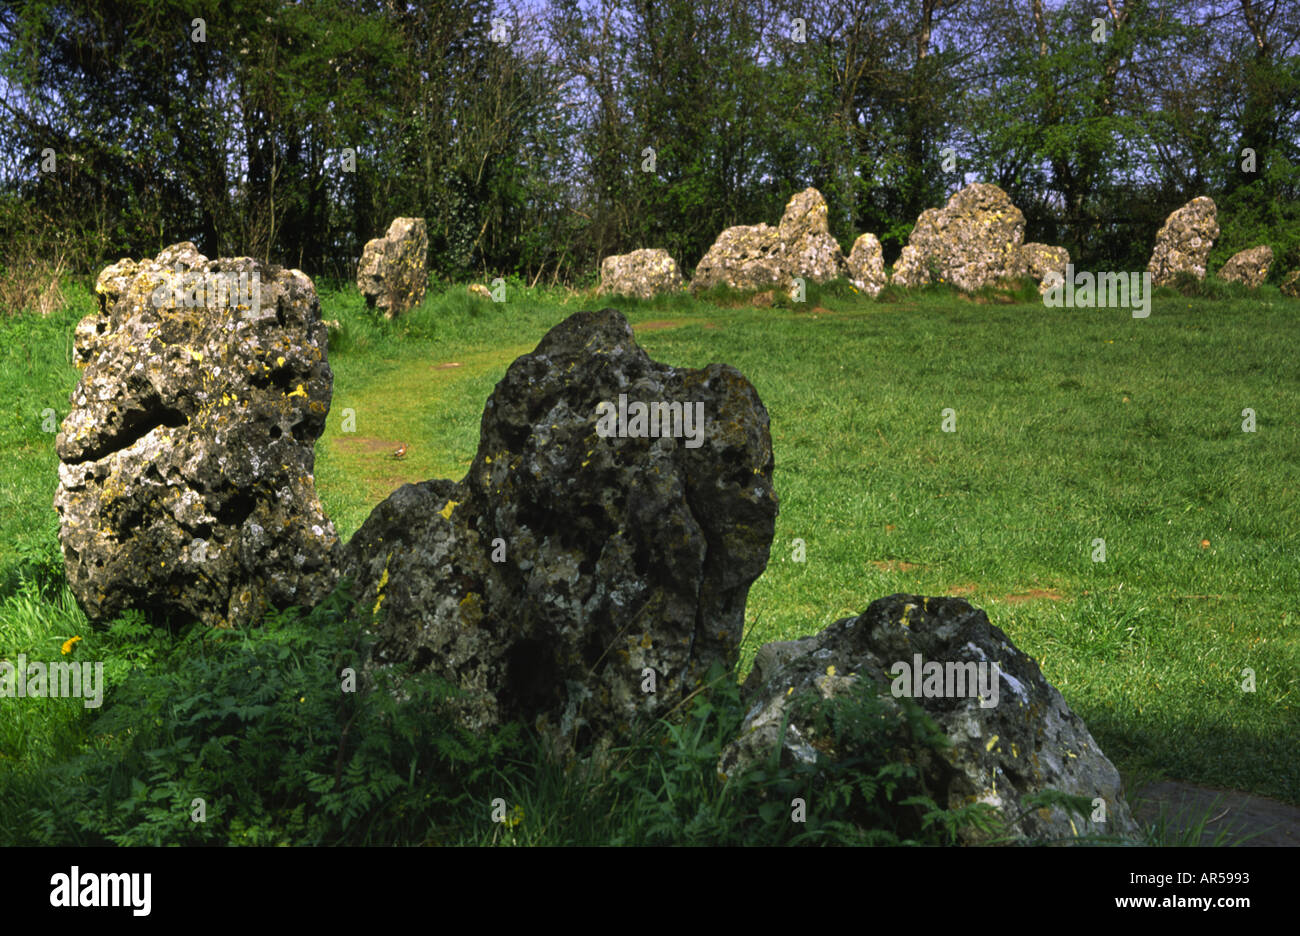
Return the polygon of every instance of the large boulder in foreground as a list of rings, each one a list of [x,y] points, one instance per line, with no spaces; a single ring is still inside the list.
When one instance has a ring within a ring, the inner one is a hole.
[[[1206,261],[1220,230],[1217,220],[1217,209],[1214,201],[1205,195],[1194,199],[1169,215],[1166,221],[1157,233],[1155,246],[1148,267],[1154,286],[1171,285],[1179,273],[1189,273],[1198,279],[1204,279],[1206,272]]]
[[[314,443],[323,430],[331,399],[332,375],[327,359],[327,335],[312,282],[305,274],[245,258],[209,261],[187,241],[139,263],[125,259],[101,272],[96,287],[101,310],[77,326],[73,359],[83,371],[56,443],[60,481],[53,504],[61,517],[60,536],[70,587],[91,621],[110,618],[127,607],[196,618],[212,625],[242,625],[259,616],[266,606],[313,605],[333,587],[339,541],[313,490]]]
[[[676,292],[682,289],[683,280],[675,261],[664,249],[641,249],[622,255],[614,255],[604,258],[601,267],[601,280],[598,295],[622,295],[648,300],[659,294]]]
[[[1002,630],[990,624],[985,614],[961,599],[896,594],[873,602],[862,615],[839,620],[815,636],[764,645],[741,692],[751,707],[736,739],[723,752],[718,768],[728,775],[762,763],[777,746],[784,720],[790,718],[778,755],[785,764],[816,764],[872,754],[843,744],[838,750],[803,704],[855,693],[871,693],[884,705],[885,717],[902,724],[906,719],[894,690],[913,698],[945,733],[953,745],[943,753],[921,745],[891,752],[890,760],[916,765],[920,775],[894,802],[923,791],[942,808],[959,808],[978,801],[989,804],[1008,822],[1022,813],[1021,799],[1048,788],[1105,801],[1106,823],[1086,821],[1057,807],[1032,809],[1006,830],[1015,837],[1068,840],[1082,834],[1137,835],[1139,831],[1123,795],[1120,776],[1087,730],[1029,656],[1017,649]],[[963,841],[974,845],[984,838],[968,830]],[[908,686],[902,683],[902,672],[917,673]],[[941,678],[935,681],[930,664],[938,664]]]
[[[923,286],[933,282],[949,283],[964,291],[973,291],[1003,278],[1026,275],[1031,256],[1022,252],[1026,222],[1024,216],[1000,187],[984,183],[974,183],[956,192],[942,209],[927,209],[920,215],[893,271],[892,283],[905,287]]]
[[[633,726],[664,714],[700,683],[712,664],[732,665],[737,657],[748,587],[765,568],[777,510],[768,415],[752,385],[736,369],[717,363],[697,371],[655,363],[638,347],[625,317],[610,309],[576,313],[550,331],[534,351],[515,360],[485,404],[477,453],[464,480],[406,484],[377,507],[345,549],[344,574],[353,580],[357,612],[375,618],[371,666],[410,662],[452,681],[466,693],[451,703],[464,724],[477,729],[515,718],[534,725],[562,751],[626,739]],[[642,404],[654,404],[650,423],[638,415]]]
[[[1274,257],[1272,249],[1267,245],[1261,245],[1235,253],[1218,271],[1218,277],[1225,282],[1239,282],[1253,289],[1263,285]]]
[[[791,196],[778,227],[766,225],[737,226],[724,230],[697,266],[691,285],[695,293],[723,284],[737,290],[754,291],[778,287],[793,292],[793,279],[797,277],[818,282],[825,282],[847,274],[848,268],[838,243],[830,234],[827,221],[828,209],[823,196],[813,187]]]
[[[389,318],[393,318],[423,302],[427,284],[427,262],[428,242],[426,224],[424,218],[396,218],[391,222],[385,237],[368,240],[358,266],[357,285],[370,307],[378,307]]]

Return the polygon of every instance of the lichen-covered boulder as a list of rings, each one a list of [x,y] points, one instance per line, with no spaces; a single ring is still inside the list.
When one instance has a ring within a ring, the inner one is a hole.
[[[312,282],[305,274],[245,258],[208,261],[187,241],[139,263],[126,259],[102,271],[96,284],[101,311],[84,319],[76,329],[74,359],[82,374],[55,445],[61,463],[54,505],[60,516],[60,538],[70,587],[91,621],[111,618],[126,607],[193,618],[215,625],[241,625],[254,619],[268,606],[313,605],[333,587],[339,542],[313,490],[314,443],[323,430],[331,399],[332,374],[326,359],[327,337]]]
[[[405,485],[378,506],[345,548],[344,575],[353,580],[357,612],[375,618],[371,667],[412,662],[453,682],[466,693],[450,705],[472,729],[518,718],[539,728],[563,751],[627,738],[633,726],[662,715],[700,683],[712,664],[731,665],[737,656],[748,589],[766,565],[777,509],[768,416],[754,389],[737,370],[717,363],[698,371],[655,363],[639,348],[623,315],[610,309],[574,314],[550,331],[533,352],[515,360],[486,403],[476,455],[464,480]],[[651,404],[648,423],[639,405]]]
[[[1206,260],[1220,231],[1215,202],[1205,195],[1194,199],[1169,215],[1166,221],[1157,233],[1155,246],[1148,267],[1154,286],[1170,285],[1179,273],[1189,273],[1202,280],[1206,273]]]
[[[779,287],[791,292],[794,277],[823,282],[845,275],[848,269],[838,243],[828,232],[826,201],[816,189],[810,188],[791,196],[777,228],[767,225],[737,226],[724,230],[697,266],[691,286],[696,293],[723,283],[736,290],[753,291]]]
[[[928,257],[920,247],[909,244],[902,248],[900,255],[893,268],[890,282],[894,285],[906,288],[928,285],[934,279]],[[928,212],[936,209],[927,209]],[[924,212],[921,217],[926,217]]]
[[[1239,282],[1253,289],[1263,285],[1274,257],[1272,249],[1266,245],[1261,245],[1235,253],[1219,270],[1218,276],[1221,280],[1229,282]]]
[[[1026,218],[1001,188],[987,183],[974,183],[956,192],[942,209],[928,209],[921,214],[895,267],[892,282],[905,287],[925,285],[933,281],[950,283],[965,291],[973,291],[1007,276],[1016,276],[1021,263]]]
[[[881,244],[874,234],[864,233],[855,241],[847,261],[847,271],[849,279],[857,289],[873,297],[877,296],[887,283]]]
[[[467,293],[472,297],[488,301],[492,301],[493,297],[491,291],[487,286],[476,283],[467,286]]]
[[[1300,298],[1300,269],[1289,273],[1285,276],[1280,284],[1279,289],[1283,295],[1294,298]]]
[[[1048,276],[1057,273],[1064,282],[1070,260],[1067,248],[1031,242],[1020,246],[1010,272],[1014,275],[1033,278],[1039,281],[1039,293],[1046,293],[1051,289],[1052,283]]]
[[[799,277],[819,283],[825,282],[847,275],[848,269],[838,241],[830,234],[828,226],[828,209],[825,199],[817,189],[810,187],[792,196],[785,209],[778,227],[778,238],[782,245],[785,271],[790,278]]]
[[[757,291],[788,284],[783,253],[777,229],[764,223],[750,226],[734,226],[723,231],[697,266],[691,284],[692,291],[698,293],[720,284],[742,291]]]
[[[391,222],[385,237],[368,240],[358,267],[357,286],[369,305],[383,311],[389,319],[421,304],[427,285],[427,264],[428,240],[425,220],[421,218],[396,218]]]
[[[915,765],[920,777],[901,780],[906,790],[893,798],[897,804],[909,794],[925,793],[943,808],[959,808],[978,801],[992,805],[1013,837],[1067,840],[1082,834],[1134,836],[1140,832],[1125,801],[1120,775],[1032,658],[1015,647],[1003,631],[991,625],[984,613],[961,599],[896,594],[873,602],[862,615],[840,619],[815,636],[761,647],[741,692],[750,708],[736,739],[723,750],[718,769],[728,776],[763,763],[779,744],[782,763],[819,764],[873,754],[869,751],[837,747],[811,714],[821,701],[853,693],[868,694],[883,703],[885,718],[906,722],[901,695],[920,705],[953,743],[944,752],[919,744],[891,752],[890,760]],[[1105,802],[1105,823],[1084,820],[1058,807],[1027,810],[1021,819],[1023,797],[1048,788]],[[970,845],[985,840],[981,834],[967,829],[962,840]]]
[[[675,261],[664,249],[640,249],[627,254],[606,257],[601,266],[601,280],[598,295],[620,295],[649,299],[659,294],[676,292],[682,289],[683,281]]]

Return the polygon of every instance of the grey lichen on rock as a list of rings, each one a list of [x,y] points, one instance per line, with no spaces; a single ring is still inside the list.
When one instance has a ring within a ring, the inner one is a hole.
[[[882,246],[874,234],[864,233],[855,241],[847,261],[847,270],[850,280],[857,289],[873,297],[877,296],[887,283],[884,264]]]
[[[891,282],[902,287],[922,286],[932,282],[949,283],[964,291],[973,291],[1004,278],[1032,275],[1040,278],[1040,291],[1047,291],[1046,273],[1059,269],[1063,273],[1069,257],[1063,248],[1023,243],[1026,223],[1023,214],[999,186],[983,183],[973,183],[956,192],[942,209],[926,209],[920,216],[894,268]]]
[[[676,263],[666,250],[659,249],[641,249],[625,254],[606,257],[601,264],[601,281],[598,295],[622,295],[648,300],[659,294],[679,292],[684,283]]]
[[[127,606],[195,618],[213,625],[240,625],[255,619],[266,606],[313,605],[333,587],[339,539],[316,498],[313,444],[323,430],[331,399],[332,374],[327,361],[327,336],[312,282],[305,274],[245,258],[209,261],[186,241],[139,263],[124,259],[102,271],[95,286],[101,310],[77,325],[73,360],[83,371],[57,441],[60,483],[53,503],[60,516],[60,536],[70,587],[90,620],[109,619]]]
[[[1053,280],[1048,277],[1052,274],[1059,274],[1061,283],[1065,279],[1070,261],[1069,251],[1062,247],[1030,242],[1020,246],[1010,272],[1014,275],[1030,277],[1039,280],[1039,294],[1048,292],[1052,287]]]
[[[1188,273],[1199,279],[1204,279],[1206,272],[1206,261],[1220,232],[1215,202],[1207,196],[1199,196],[1170,214],[1156,236],[1156,242],[1148,266],[1154,286],[1171,285],[1179,273]]]
[[[896,594],[873,602],[862,615],[840,619],[815,636],[767,644],[760,649],[741,693],[749,709],[736,739],[722,753],[718,768],[727,777],[764,763],[775,750],[781,763],[816,765],[871,755],[867,751],[837,748],[796,700],[826,700],[856,692],[871,693],[897,722],[905,719],[894,685],[924,709],[952,743],[942,754],[920,744],[891,753],[892,760],[913,765],[919,773],[894,800],[896,804],[912,794],[926,794],[942,808],[955,809],[981,801],[993,808],[1012,837],[1069,840],[1085,834],[1135,837],[1140,833],[1123,795],[1121,778],[1080,719],[1042,675],[1037,663],[1020,649],[978,609],[957,598]],[[1023,799],[1049,788],[1105,804],[1105,823],[1085,820],[1058,807],[1024,810]],[[901,673],[914,671],[936,663],[946,678],[961,672],[965,683],[950,679],[937,694],[929,678],[904,686]],[[985,835],[969,828],[961,834],[965,845],[983,842]],[[981,701],[975,687],[996,688]],[[982,677],[972,676],[983,665]]]
[[[829,233],[826,201],[814,187],[792,195],[777,228],[764,224],[731,227],[722,232],[696,268],[690,288],[697,293],[722,283],[743,292],[778,287],[789,292],[796,277],[817,282],[825,282],[847,274],[848,268],[838,243]]]
[[[1262,285],[1266,279],[1274,257],[1272,249],[1265,244],[1240,251],[1232,256],[1218,272],[1218,277],[1224,281],[1241,283],[1253,289]]]
[[[420,304],[424,298],[428,280],[427,267],[428,240],[425,220],[421,218],[396,218],[391,222],[385,237],[368,240],[358,265],[357,286],[369,305],[381,309],[388,318],[392,318]]]
[[[465,691],[453,708],[465,724],[477,729],[517,718],[540,729],[561,752],[626,740],[634,729],[667,712],[700,682],[715,661],[727,668],[736,662],[748,589],[766,565],[777,509],[768,416],[753,387],[736,369],[718,363],[697,371],[655,363],[637,344],[623,315],[608,309],[574,314],[549,332],[533,352],[516,359],[485,404],[477,455],[460,483],[438,480],[403,486],[377,507],[345,548],[344,574],[353,580],[357,613],[374,620],[373,666],[410,663],[437,673]],[[621,402],[702,405],[698,437],[601,436],[597,407]]]

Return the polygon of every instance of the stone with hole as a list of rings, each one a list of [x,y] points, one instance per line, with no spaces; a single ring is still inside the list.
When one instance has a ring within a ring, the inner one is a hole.
[[[312,282],[305,274],[246,258],[209,261],[188,241],[138,263],[125,259],[102,271],[95,285],[101,311],[84,319],[76,329],[74,359],[82,373],[55,445],[61,463],[54,505],[60,516],[60,538],[70,587],[91,621],[106,620],[128,607],[218,625],[241,625],[256,619],[268,606],[313,605],[333,587],[339,543],[313,488],[314,443],[323,430],[331,399],[332,375],[327,360],[327,335]]]

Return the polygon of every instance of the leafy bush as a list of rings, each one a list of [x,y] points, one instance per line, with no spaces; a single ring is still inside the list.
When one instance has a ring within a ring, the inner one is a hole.
[[[189,628],[159,665],[133,670],[113,689],[112,700],[78,756],[49,768],[41,784],[30,784],[29,793],[44,792],[19,827],[8,831],[11,841],[34,844],[353,844],[424,840],[446,816],[463,812],[517,735],[512,728],[487,737],[441,722],[438,703],[453,691],[435,679],[416,675],[403,679],[399,705],[392,676],[380,675],[375,692],[341,692],[341,672],[361,658],[363,632],[345,618],[346,590],[341,589],[308,615],[296,609],[268,615],[260,629],[238,632]],[[198,797],[205,801],[206,821],[192,820]]]

